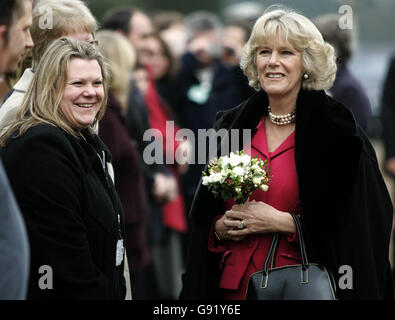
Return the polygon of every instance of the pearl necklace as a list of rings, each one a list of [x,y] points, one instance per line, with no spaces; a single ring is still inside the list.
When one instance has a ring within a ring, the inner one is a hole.
[[[270,122],[271,122],[276,125],[281,125],[279,126],[290,124],[294,122],[295,122],[296,116],[296,110],[295,110],[290,113],[283,115],[274,115],[271,111],[270,105],[269,107],[268,105],[268,110],[269,118]]]

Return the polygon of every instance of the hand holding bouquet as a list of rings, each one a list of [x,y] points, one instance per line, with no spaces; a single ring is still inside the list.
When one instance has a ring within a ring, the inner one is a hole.
[[[253,191],[260,189],[264,191],[268,191],[268,184],[270,181],[270,175],[267,169],[267,160],[263,161],[256,156],[252,158],[241,150],[236,154],[231,152],[230,156],[224,156],[214,160],[208,165],[208,174],[203,172],[204,177],[203,178],[202,184],[208,187],[216,197],[221,196],[225,201],[231,198],[238,204],[246,203]]]

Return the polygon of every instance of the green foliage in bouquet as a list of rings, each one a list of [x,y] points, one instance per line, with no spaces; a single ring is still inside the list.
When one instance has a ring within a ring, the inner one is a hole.
[[[255,190],[260,189],[264,191],[268,191],[268,185],[270,181],[270,174],[267,168],[267,160],[263,161],[256,156],[252,158],[241,150],[235,154],[231,151],[230,156],[224,156],[210,162],[208,166],[208,173],[203,172],[203,179],[202,184],[208,187],[215,196],[216,197],[220,197],[225,201],[232,199],[238,204],[245,203]]]

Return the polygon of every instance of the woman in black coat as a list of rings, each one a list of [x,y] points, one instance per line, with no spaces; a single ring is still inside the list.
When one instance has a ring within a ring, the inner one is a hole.
[[[290,10],[268,10],[257,22],[244,50],[242,66],[251,83],[259,92],[236,108],[217,114],[215,129],[250,129],[253,137],[260,129],[259,124],[265,124],[268,150],[273,151],[294,133],[294,157],[288,165],[295,168],[298,196],[297,207],[291,209],[300,215],[309,261],[322,264],[334,274],[338,299],[390,299],[393,295],[388,253],[392,221],[392,207],[389,195],[381,175],[373,148],[347,108],[327,95],[322,91],[332,85],[336,69],[333,49],[323,41],[318,31],[308,19]],[[200,183],[191,210],[192,231],[188,254],[186,272],[183,276],[182,299],[222,299],[226,297],[243,297],[243,279],[248,282],[249,272],[263,269],[263,265],[257,264],[259,252],[253,252],[248,255],[238,253],[243,250],[247,252],[255,239],[268,240],[263,237],[276,232],[291,236],[296,232],[293,219],[282,210],[264,203],[228,208],[222,200],[217,198]],[[224,279],[225,268],[231,268],[241,280],[239,286],[231,290]],[[239,267],[243,259],[232,259],[232,254],[247,259],[244,267]],[[225,253],[215,247],[230,247]],[[275,117],[289,112],[287,119]],[[213,241],[214,230],[219,237]],[[277,183],[274,175],[271,184]],[[282,197],[287,198],[285,190]],[[284,25],[289,28],[284,32]],[[238,140],[243,141],[242,134]]]
[[[108,70],[101,55],[93,45],[78,40],[58,39],[48,48],[36,71],[17,119],[0,139],[2,159],[26,223],[31,249],[31,260],[28,299],[124,299],[126,290],[123,275],[124,266],[123,257],[124,220],[122,207],[106,167],[107,161],[111,160],[111,154],[91,128],[105,113],[107,88],[109,79]]]

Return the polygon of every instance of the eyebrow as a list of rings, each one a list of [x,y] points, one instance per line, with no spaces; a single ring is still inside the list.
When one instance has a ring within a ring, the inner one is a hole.
[[[280,50],[297,50],[295,49],[290,46],[283,46],[278,49]],[[272,49],[271,47],[266,45],[262,45],[262,46],[257,47],[257,49]]]
[[[66,82],[70,83],[68,82],[79,81],[85,81],[87,80],[83,78],[79,78],[75,77],[77,78],[71,78]],[[103,77],[101,75],[100,77],[94,78],[93,81],[103,81]]]

